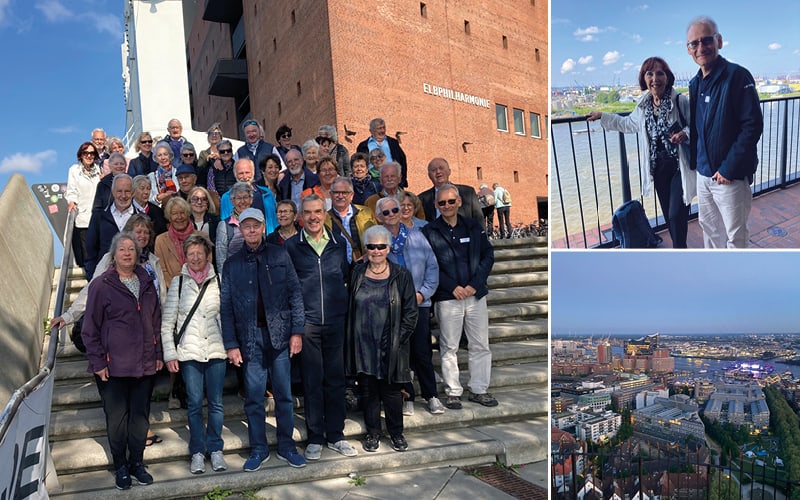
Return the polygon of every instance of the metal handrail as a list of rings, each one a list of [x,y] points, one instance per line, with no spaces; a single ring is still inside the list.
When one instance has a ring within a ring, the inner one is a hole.
[[[57,349],[59,340],[60,328],[54,327],[50,333],[50,340],[44,365],[37,374],[19,388],[15,390],[0,417],[0,443],[4,440],[9,427],[21,405],[27,396],[35,391],[51,374],[55,365]],[[71,211],[68,216],[63,238],[64,248],[61,264],[60,274],[57,289],[55,309],[54,313],[57,318],[62,313],[70,262],[72,257],[71,239],[77,211]]]

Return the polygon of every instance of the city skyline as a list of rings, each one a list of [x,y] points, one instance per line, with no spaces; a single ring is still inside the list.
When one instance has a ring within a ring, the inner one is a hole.
[[[790,0],[777,0],[770,3],[769,23],[757,23],[762,29],[754,29],[752,17],[741,12],[745,7],[752,8],[750,3],[711,0],[686,8],[671,8],[642,1],[630,1],[598,2],[586,0],[567,0],[552,3],[551,20],[551,87],[588,86],[593,85],[636,84],[640,63],[649,56],[660,56],[666,60],[678,78],[693,76],[699,69],[687,52],[685,32],[690,20],[699,15],[708,15],[716,21],[724,43],[721,55],[746,67],[757,77],[773,78],[786,73],[800,76],[800,3]],[[741,4],[741,9],[733,6]]]
[[[627,251],[553,251],[551,258],[551,334],[556,335],[632,335],[654,333],[675,334],[795,333],[800,331],[800,316],[796,304],[800,270],[797,252],[769,251],[765,252]]]

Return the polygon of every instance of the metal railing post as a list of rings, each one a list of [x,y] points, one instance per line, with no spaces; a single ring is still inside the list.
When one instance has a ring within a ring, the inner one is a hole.
[[[625,136],[622,132],[618,133],[620,153],[621,182],[622,186],[623,202],[627,202],[632,199],[630,177],[630,167],[628,162],[625,141]]]

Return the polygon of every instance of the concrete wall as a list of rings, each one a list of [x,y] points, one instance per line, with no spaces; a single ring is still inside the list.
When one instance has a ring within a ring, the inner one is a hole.
[[[0,285],[0,352],[2,356],[2,367],[0,373],[0,408],[5,407],[12,393],[38,372],[42,353],[43,335],[43,321],[49,308],[54,267],[53,240],[51,229],[23,176],[15,174],[10,179],[0,198]]]

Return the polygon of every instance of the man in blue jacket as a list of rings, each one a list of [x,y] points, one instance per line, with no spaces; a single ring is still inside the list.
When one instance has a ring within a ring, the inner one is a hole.
[[[329,448],[345,456],[357,456],[357,451],[344,439],[345,399],[344,341],[345,317],[348,307],[348,292],[346,286],[349,276],[345,242],[324,227],[326,215],[324,200],[314,193],[302,199],[300,211],[304,226],[300,232],[286,241],[284,245],[293,262],[302,287],[306,318],[303,353],[301,359],[304,399],[304,410],[309,440],[304,454],[307,460],[319,460],[324,442]]]
[[[293,400],[291,392],[291,368],[290,358],[300,353],[303,347],[304,310],[300,284],[289,256],[283,247],[266,243],[264,237],[265,223],[263,211],[249,207],[241,213],[239,229],[245,242],[242,249],[226,260],[223,273],[220,308],[224,346],[230,363],[243,367],[245,382],[245,410],[248,422],[248,436],[251,449],[250,455],[243,467],[244,471],[256,471],[270,457],[266,434],[264,398],[268,375],[271,379],[277,425],[277,457],[293,467],[304,467],[307,461],[297,451],[293,437]]]
[[[460,382],[457,354],[462,329],[468,338],[469,400],[487,407],[498,406],[497,400],[487,391],[490,383],[492,354],[489,345],[488,334],[487,281],[494,262],[493,249],[479,221],[469,217],[464,217],[458,213],[462,203],[458,188],[452,184],[443,184],[436,192],[437,207],[441,215],[422,229],[439,263],[439,287],[432,298],[440,329],[439,339],[442,375],[447,396],[445,407],[460,411],[463,388]]]
[[[690,82],[691,128],[690,153],[691,167],[697,170],[697,187],[699,222],[704,234],[704,247],[709,248],[747,248],[749,239],[747,223],[752,201],[750,186],[758,163],[757,145],[763,129],[763,118],[754,79],[748,70],[719,56],[723,41],[714,21],[707,17],[697,17],[690,22],[687,32],[687,50],[701,69]]]

